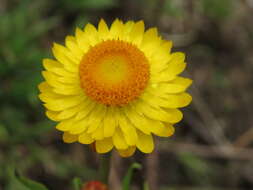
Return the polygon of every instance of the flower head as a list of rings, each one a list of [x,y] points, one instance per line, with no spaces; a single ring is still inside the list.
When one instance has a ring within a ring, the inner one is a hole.
[[[89,181],[88,183],[84,184],[81,190],[108,190],[107,185],[104,184],[99,181]]]
[[[145,30],[143,21],[136,22],[130,21],[124,23],[116,18],[109,29],[103,19],[99,22],[97,30],[92,24],[87,24],[83,30],[77,28],[74,36],[66,36],[65,47],[55,43],[52,49],[55,60],[44,58],[43,63],[45,70],[41,73],[46,80],[39,85],[40,92],[39,96],[47,110],[46,115],[51,119],[58,122],[56,128],[63,132],[63,139],[65,143],[79,142],[83,144],[94,144],[97,153],[105,153],[115,148],[121,156],[127,157],[135,152],[136,146],[142,153],[151,153],[154,148],[153,135],[168,137],[174,133],[173,125],[181,120],[183,116],[178,108],[186,106],[191,102],[192,98],[185,90],[191,85],[192,80],[178,76],[186,68],[185,55],[179,52],[170,54],[172,42],[164,40],[158,35],[156,27]]]

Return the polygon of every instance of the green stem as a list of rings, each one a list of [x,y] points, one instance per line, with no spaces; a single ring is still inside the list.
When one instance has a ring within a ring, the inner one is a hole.
[[[104,184],[108,184],[108,181],[110,170],[111,153],[109,153],[105,155],[100,155],[99,162],[99,177],[100,181],[104,183]]]

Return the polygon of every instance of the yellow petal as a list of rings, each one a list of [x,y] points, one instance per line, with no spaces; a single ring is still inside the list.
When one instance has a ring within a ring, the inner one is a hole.
[[[151,120],[149,120],[150,123],[149,128],[150,126],[150,131],[154,134],[161,137],[168,137],[174,134],[175,129],[174,128],[172,125],[167,123],[165,124],[159,121]]]
[[[132,146],[128,148],[123,150],[119,149],[117,150],[120,155],[120,156],[124,157],[128,157],[132,156],[135,152],[136,148],[135,146]]]
[[[80,143],[85,144],[90,144],[94,142],[94,139],[92,139],[91,135],[87,133],[83,132],[85,133],[81,133],[83,134],[79,135],[78,140]]]
[[[106,139],[96,141],[95,143],[96,151],[99,153],[106,153],[110,151],[110,149],[111,151],[113,147],[113,143],[111,138],[104,138]]]
[[[83,109],[78,113],[77,114],[75,117],[75,120],[80,120],[86,117],[93,109],[97,104],[93,101],[86,101],[82,104],[84,104],[84,109]]]
[[[43,92],[47,92],[52,90],[52,88],[48,83],[44,81],[45,82],[42,82],[38,85],[39,91],[43,93]]]
[[[93,139],[97,140],[101,140],[104,139],[104,136],[103,123],[100,123],[100,124],[96,129],[91,135]]]
[[[98,28],[99,37],[103,40],[104,40],[108,39],[109,31],[108,27],[104,20],[102,18],[99,23]]]
[[[81,88],[77,86],[73,86],[69,87],[65,85],[66,86],[60,85],[62,86],[59,86],[53,89],[54,92],[59,94],[66,95],[76,95],[83,94],[83,92]]]
[[[137,139],[138,138],[137,135],[136,129],[134,127],[126,117],[123,113],[119,113],[115,116],[118,118],[119,124],[120,127],[124,135],[125,139],[127,143],[127,144],[131,146],[136,145]]]
[[[142,42],[139,47],[141,47],[140,48],[148,58],[152,57],[155,52],[157,47],[160,47],[161,40],[157,32],[157,28],[150,28],[144,33],[143,37]]]
[[[151,44],[156,42],[159,38],[158,35],[157,28],[149,28],[144,34],[142,44],[142,46],[151,45]]]
[[[170,120],[169,122],[173,124],[176,123],[177,123],[182,120],[183,116],[182,112],[180,110],[176,109],[171,109],[165,108],[165,110],[170,116],[169,120]]]
[[[63,96],[50,91],[46,92],[39,94],[39,99],[46,103],[47,102],[52,101],[52,99],[59,99],[63,98]]]
[[[92,46],[96,45],[100,41],[97,30],[92,24],[88,23],[85,27],[84,32],[85,30],[85,33],[89,40],[89,44]]]
[[[122,36],[123,28],[124,25],[123,25],[122,21],[118,20],[120,19],[116,19],[112,24],[110,28],[110,32],[109,37],[111,39],[116,39],[116,40],[120,38]]]
[[[184,87],[185,89],[185,90],[192,84],[192,80],[188,78],[181,77],[177,77],[172,81],[171,82],[171,83],[180,85]]]
[[[149,91],[144,93],[143,93],[140,98],[152,106],[155,107],[160,106],[158,107],[173,108],[180,108],[189,105],[192,100],[192,97],[187,93],[182,93],[173,95],[163,94],[157,94],[156,95],[154,91],[152,95]]]
[[[172,42],[170,41],[161,40],[159,45],[154,48],[154,52],[153,53],[152,58],[156,63],[157,64],[166,64],[164,65],[168,66],[168,62],[172,59],[172,57],[170,53],[172,45]]]
[[[70,128],[69,133],[75,135],[82,133],[87,129],[89,125],[88,122],[88,118],[84,118],[81,120],[73,122],[73,126]]]
[[[105,114],[103,122],[104,130],[104,135],[105,137],[109,137],[113,136],[113,135],[115,131],[116,126],[118,123],[116,122],[116,118],[114,117],[115,113],[115,111],[113,107],[109,108],[107,110],[106,116]]]
[[[168,54],[169,54],[173,45],[172,41],[168,40],[163,40],[161,44],[161,46],[164,52]]]
[[[72,75],[65,75],[63,76],[59,75],[55,72],[47,71],[43,71],[42,74],[46,80],[52,87],[56,87],[60,86],[67,85],[67,87],[78,86],[80,86],[80,79],[79,75],[76,74],[71,76]]]
[[[125,140],[123,133],[120,128],[117,128],[114,135],[113,136],[113,143],[117,149],[127,149],[128,147],[128,146]]]
[[[81,105],[78,105],[70,108],[68,108],[60,112],[57,117],[58,118],[61,120],[67,119],[74,116],[78,113],[83,109],[85,108]]]
[[[184,70],[186,67],[186,63],[184,62],[185,60],[185,54],[181,52],[175,52],[177,53],[172,53],[171,55],[171,59],[168,64],[166,71],[168,75],[177,75],[184,71]]]
[[[108,108],[105,106],[101,104],[97,104],[90,114],[89,116],[89,120],[88,122],[90,126],[89,127],[87,132],[90,133],[94,132],[102,122],[105,116],[106,112]]]
[[[73,96],[63,97],[54,93],[43,93],[45,97],[47,94],[48,101],[45,105],[46,108],[53,111],[61,111],[66,109],[69,108],[79,105],[85,101],[86,97],[81,95],[82,96]]]
[[[132,123],[133,125],[144,133],[146,134],[150,134],[150,132],[148,126],[147,120],[142,116],[137,113],[134,109],[134,107],[127,106],[123,108],[124,112],[128,118]]]
[[[46,116],[50,119],[54,121],[60,121],[60,119],[58,117],[59,112],[56,112],[48,110],[46,112]]]
[[[72,143],[77,141],[78,140],[78,136],[76,135],[72,135],[67,132],[64,132],[63,137],[63,141],[66,143]]]
[[[60,86],[67,85],[67,87],[78,86],[80,86],[80,79],[78,75],[74,75],[70,76],[66,75],[67,76],[61,76],[57,74],[54,73],[56,72],[47,71],[43,71],[42,74],[45,79],[52,87],[56,87]]]
[[[43,66],[45,69],[50,71],[54,69],[55,68],[61,68],[64,66],[62,64],[54,60],[50,59],[43,59]]]
[[[65,84],[70,85],[80,85],[80,78],[77,74],[76,76],[70,76],[72,77],[68,76],[61,76],[57,77],[57,81],[58,81]]]
[[[186,90],[187,86],[184,86],[180,84],[174,83],[162,83],[164,84],[160,84],[154,89],[160,92],[171,94],[174,94],[184,92]]]
[[[151,74],[150,81],[152,83],[158,83],[171,81],[176,78],[176,75],[171,75],[169,70],[169,73],[165,71],[164,72]]]
[[[58,81],[58,76],[52,73],[47,71],[43,71],[42,74],[45,79],[50,86],[53,87],[54,87],[52,91],[54,91],[56,93],[64,95],[79,95],[84,93],[81,87],[78,83],[74,84],[65,84]]]
[[[90,46],[88,37],[85,33],[85,32],[78,28],[76,28],[75,35],[77,43],[80,49],[82,49],[83,53],[86,53],[88,50]]]
[[[131,41],[130,40],[130,38],[129,34],[131,31],[135,23],[132,21],[127,21],[123,26],[122,33],[122,37],[121,35],[122,40],[126,41],[127,42]]]
[[[67,57],[67,56],[69,53],[68,49],[61,45],[56,43],[54,43],[52,50],[53,54],[58,61],[62,64],[63,64],[65,69],[71,72],[77,73],[78,72],[78,68],[76,64]],[[71,56],[70,54],[69,56]]]
[[[74,121],[73,119],[66,119],[68,120],[64,120],[60,122],[56,125],[56,129],[60,130],[61,131],[69,131],[73,125]]]
[[[42,75],[48,84],[52,87],[53,87],[60,85],[64,85],[62,84],[56,80],[57,76],[58,75],[53,74],[52,72],[46,71],[42,71]]]
[[[152,135],[147,135],[141,132],[138,132],[138,140],[136,145],[138,149],[144,153],[150,153],[152,152],[154,148],[154,144],[153,140]]]
[[[135,44],[138,45],[142,42],[142,40],[145,28],[144,23],[143,21],[138,21],[140,22],[135,23],[129,35],[130,37],[130,41]]]
[[[174,123],[179,122],[182,118],[182,114],[179,110],[175,109],[166,109],[166,112],[165,110],[158,107],[154,107],[149,105],[149,104],[140,101],[140,102],[135,105],[136,111],[143,114],[147,116],[148,118],[165,122]]]
[[[78,66],[80,62],[84,54],[84,53],[79,47],[76,41],[75,37],[71,36],[67,36],[65,40],[66,47],[69,49],[72,54],[71,58],[70,58],[73,62],[74,63],[78,64]]]
[[[54,60],[48,59],[43,59],[43,65],[46,70],[51,72],[57,75],[67,77],[72,77],[79,76],[75,74],[77,73],[70,72],[64,68],[62,64]]]

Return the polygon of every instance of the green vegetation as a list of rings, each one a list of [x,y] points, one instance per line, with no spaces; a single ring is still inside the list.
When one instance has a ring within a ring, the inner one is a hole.
[[[133,186],[140,189],[151,190],[155,187],[166,190],[222,190],[229,189],[244,190],[253,188],[252,174],[252,155],[238,151],[239,146],[246,152],[252,151],[253,134],[249,131],[252,126],[252,62],[253,38],[252,7],[244,1],[226,0],[136,0],[61,0],[57,1],[45,0],[0,0],[0,155],[0,189],[7,190],[44,190],[49,189],[78,190],[84,181],[97,179],[96,172],[97,168],[96,155],[86,146],[78,144],[64,144],[61,139],[61,134],[54,129],[55,123],[50,121],[46,118],[42,104],[39,100],[37,87],[41,80],[42,58],[52,57],[51,50],[52,42],[64,43],[64,35],[73,34],[76,26],[82,27],[89,22],[96,24],[101,17],[110,22],[116,18],[127,20],[131,19],[135,20],[144,19],[147,26],[157,26],[162,36],[173,41],[175,47],[173,51],[179,50],[187,53],[188,73],[194,80],[192,91],[194,102],[191,107],[185,110],[185,118],[177,129],[174,137],[160,142],[167,147],[157,151],[155,161],[150,166],[144,157],[139,153],[132,158],[121,160],[122,167],[116,167],[116,173],[119,179],[115,179],[113,183],[120,179],[125,189],[129,189]],[[229,146],[229,150],[236,153],[227,152],[219,147],[224,146]],[[193,144],[187,150],[182,143]],[[147,181],[146,176],[153,176],[152,173],[156,173],[152,179]],[[140,162],[131,166],[129,160]]]

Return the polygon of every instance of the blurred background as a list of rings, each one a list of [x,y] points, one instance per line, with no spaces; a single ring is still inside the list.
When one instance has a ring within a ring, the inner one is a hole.
[[[116,17],[126,21],[130,19],[136,20],[143,19],[147,27],[157,26],[163,37],[174,42],[174,51],[186,51],[188,67],[185,75],[193,78],[194,83],[190,90],[193,97],[193,103],[183,110],[185,116],[183,121],[179,123],[174,136],[168,139],[158,138],[155,152],[147,157],[139,153],[129,159],[123,159],[113,154],[112,172],[110,178],[111,190],[119,190],[121,181],[131,162],[135,161],[142,164],[143,168],[135,172],[132,184],[132,190],[146,189],[155,190],[253,190],[253,95],[253,0],[60,0],[56,1],[48,0],[0,0],[0,178],[0,190],[28,190],[21,187],[15,176],[14,167],[19,174],[44,184],[51,190],[72,190],[72,178],[77,177],[84,181],[96,178],[97,160],[96,155],[90,151],[88,146],[77,144],[63,144],[60,133],[53,128],[55,124],[47,119],[44,113],[44,109],[38,99],[37,85],[41,81],[42,59],[46,57],[52,57],[51,50],[52,42],[64,43],[64,37],[69,34],[73,34],[76,26],[83,27],[88,21],[96,25],[102,17],[110,24]]]

